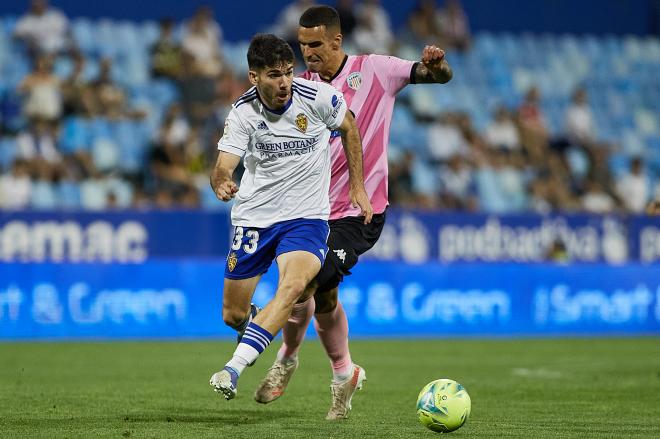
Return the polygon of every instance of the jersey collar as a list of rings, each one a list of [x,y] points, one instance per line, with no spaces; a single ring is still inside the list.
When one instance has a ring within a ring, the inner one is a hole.
[[[327,80],[323,78],[319,75],[319,78],[323,81],[329,83],[333,81],[342,71],[348,59],[348,55],[346,53],[341,64],[338,69],[332,77]]]

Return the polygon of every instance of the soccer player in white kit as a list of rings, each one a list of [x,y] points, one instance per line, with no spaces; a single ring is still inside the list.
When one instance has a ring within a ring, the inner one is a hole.
[[[366,225],[359,211],[352,206],[348,196],[348,169],[346,160],[341,154],[342,142],[339,136],[333,136],[331,143],[332,165],[330,191],[331,210],[330,219],[329,251],[325,263],[310,287],[315,291],[314,300],[303,301],[309,292],[294,306],[292,315],[283,330],[283,343],[275,362],[255,392],[257,402],[268,403],[281,396],[298,365],[297,354],[311,317],[315,312],[315,326],[321,342],[329,357],[333,371],[331,407],[326,418],[330,420],[346,418],[351,408],[351,398],[366,377],[364,369],[352,362],[348,346],[348,322],[338,297],[338,285],[357,262],[360,255],[370,249],[380,236],[388,203],[388,173],[387,146],[394,103],[397,93],[409,83],[446,83],[452,78],[452,71],[444,57],[444,51],[435,46],[426,46],[423,50],[420,62],[403,60],[395,57],[378,55],[347,56],[343,50],[339,16],[333,8],[326,6],[315,6],[306,10],[300,18],[298,36],[303,57],[308,68],[301,77],[320,83],[330,84],[343,93],[350,111],[355,115],[363,146],[365,186],[374,210],[373,221]]]
[[[211,184],[218,198],[224,201],[236,198],[231,214],[234,236],[227,259],[223,292],[223,318],[232,328],[242,324],[250,309],[250,302],[259,279],[275,258],[279,271],[279,282],[275,296],[258,315],[248,321],[236,350],[223,369],[211,376],[210,385],[229,400],[236,396],[238,378],[245,368],[256,360],[287,320],[294,305],[321,267],[327,254],[330,169],[329,139],[331,130],[339,130],[347,143],[345,150],[351,167],[351,198],[369,221],[373,212],[363,184],[361,144],[357,128],[341,93],[331,86],[302,79],[293,79],[293,51],[285,41],[273,35],[259,34],[252,39],[248,52],[249,79],[254,86],[237,100],[227,118],[223,135],[218,143],[219,155],[211,177]],[[239,187],[232,180],[233,172],[243,156],[245,171]]]

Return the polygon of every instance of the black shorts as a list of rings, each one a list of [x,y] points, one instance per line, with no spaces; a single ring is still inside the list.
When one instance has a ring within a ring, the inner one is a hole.
[[[345,276],[351,274],[350,270],[358,261],[359,256],[373,247],[380,236],[385,222],[385,211],[381,214],[374,214],[371,223],[364,225],[364,217],[347,217],[329,221],[330,232],[327,243],[329,249],[325,262],[316,278],[318,285],[317,291],[322,292],[331,290],[339,285]]]

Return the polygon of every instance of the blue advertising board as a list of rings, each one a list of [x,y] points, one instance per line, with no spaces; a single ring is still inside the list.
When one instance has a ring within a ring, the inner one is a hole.
[[[106,211],[98,213],[89,211],[23,212],[0,211],[0,262],[13,262],[137,263],[156,258],[177,258],[188,256],[199,258],[212,258],[223,257],[228,250],[230,223],[228,212],[188,211]]]
[[[631,255],[626,217],[589,215],[539,215],[529,214],[507,215],[472,214],[440,214],[436,212],[410,211],[392,209],[388,212],[386,225],[379,241],[369,255],[373,260],[419,263],[438,261],[446,263],[463,262],[518,262],[523,263],[547,261],[549,252],[555,242],[561,242],[566,249],[568,259],[573,262],[604,262],[616,264],[636,259],[636,255]]]
[[[565,247],[568,260],[574,263],[597,263],[620,264],[632,261],[660,263],[660,218],[628,216],[570,215],[555,214],[546,216],[533,214],[503,215],[444,213],[388,209],[387,220],[380,239],[374,248],[363,257],[368,260],[421,264],[431,262],[451,263],[464,262],[489,262],[540,263],[548,260],[548,254],[554,243],[561,242]],[[0,212],[0,262],[136,263],[165,258],[217,258],[226,256],[231,228],[228,212],[188,211],[123,211],[102,213],[80,212],[38,212],[18,213]]]
[[[527,336],[642,334],[660,334],[660,277],[653,266],[633,264],[614,267],[598,264],[564,266],[541,264],[455,264],[450,266],[436,263],[415,265],[381,262],[365,262],[358,265],[341,287],[341,300],[349,318],[352,337]],[[234,332],[223,324],[221,317],[221,289],[224,265],[219,261],[186,260],[182,262],[159,261],[134,264],[0,264],[0,339],[200,337],[232,337]],[[276,269],[271,269],[259,284],[253,301],[262,305],[273,297],[277,280]]]

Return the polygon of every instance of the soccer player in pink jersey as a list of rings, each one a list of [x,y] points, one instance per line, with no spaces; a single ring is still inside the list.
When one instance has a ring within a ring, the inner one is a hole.
[[[348,165],[342,150],[341,137],[335,133],[331,136],[330,231],[328,242],[329,251],[323,267],[302,298],[296,305],[283,331],[283,343],[276,360],[255,392],[255,400],[268,404],[281,396],[298,365],[297,355],[311,317],[315,314],[315,326],[320,339],[329,357],[333,371],[332,390],[332,405],[326,419],[332,420],[346,418],[351,408],[352,396],[366,378],[364,369],[352,362],[348,346],[348,322],[338,297],[338,286],[363,253],[373,247],[382,232],[388,202],[388,166],[387,147],[394,104],[397,93],[408,84],[423,83],[446,83],[452,78],[452,71],[444,56],[444,51],[436,46],[427,46],[423,49],[420,62],[373,54],[350,56],[343,51],[339,17],[335,9],[327,6],[314,6],[305,11],[299,21],[298,40],[308,70],[301,74],[303,78],[331,84],[343,93],[349,109],[355,116],[363,147],[364,182],[374,213],[371,223],[367,224],[359,209],[353,207],[349,197]]]

